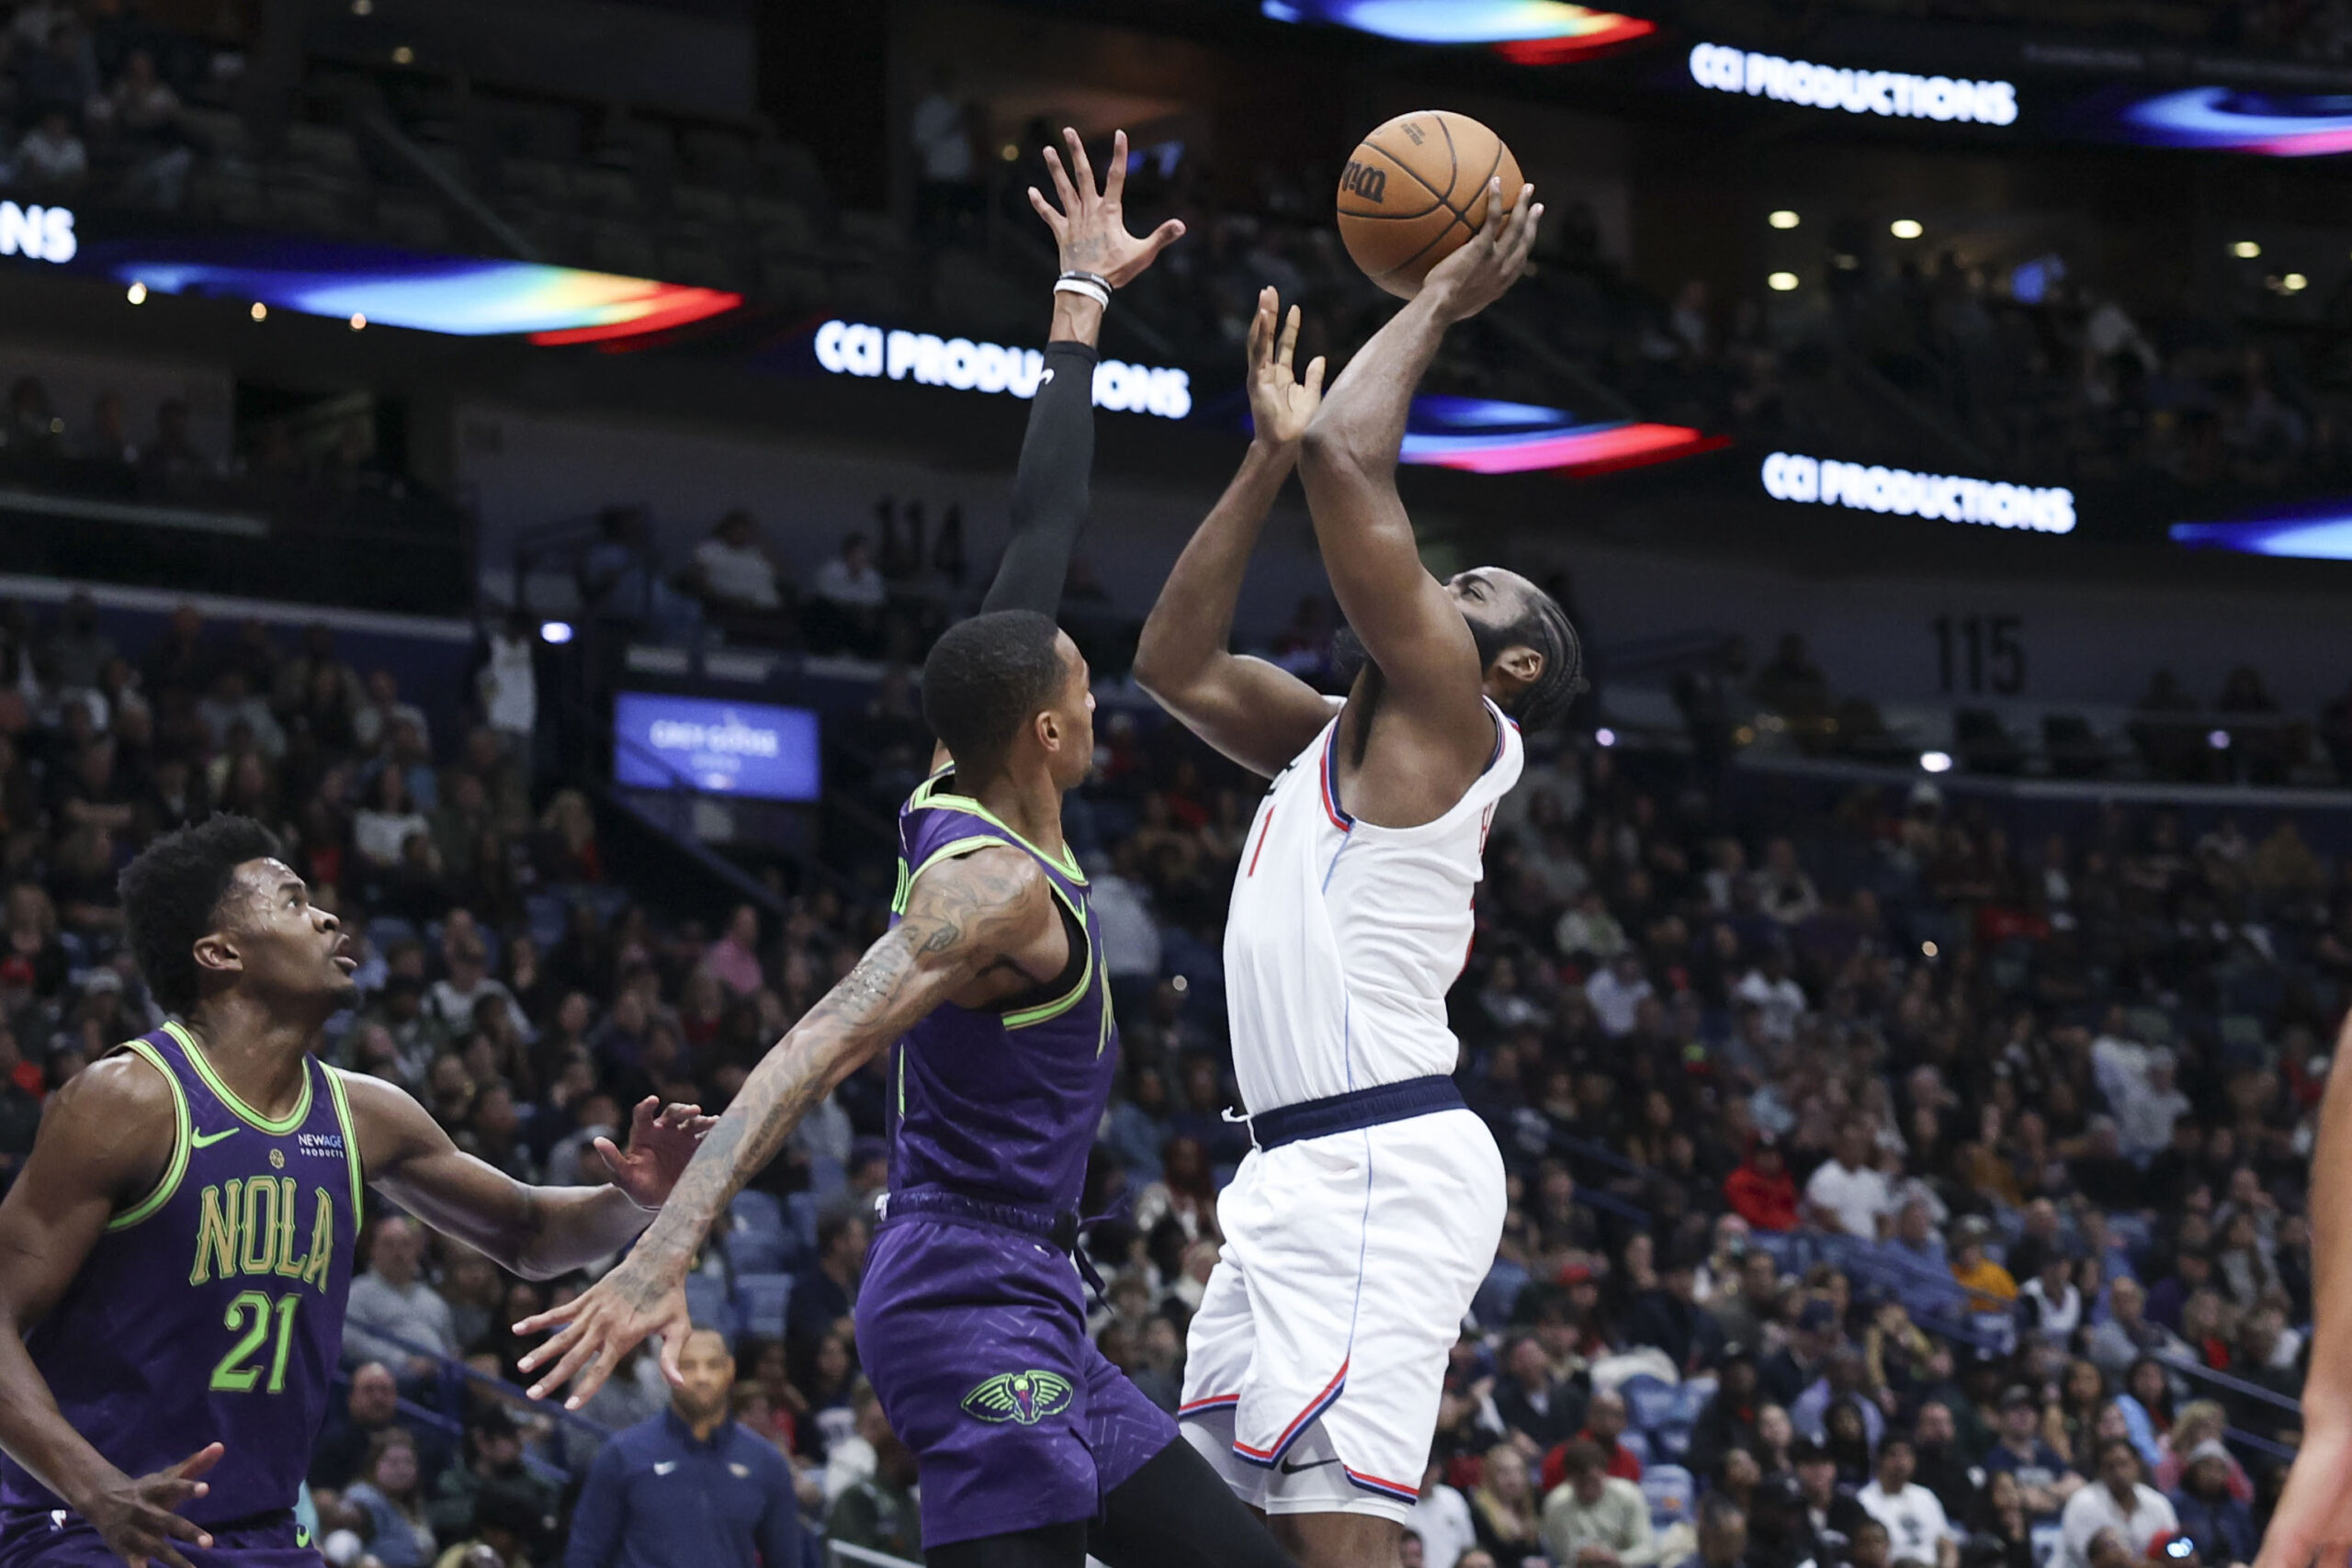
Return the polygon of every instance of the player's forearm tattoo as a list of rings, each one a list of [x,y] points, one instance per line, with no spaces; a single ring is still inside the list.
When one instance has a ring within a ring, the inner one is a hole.
[[[685,1269],[710,1225],[749,1178],[773,1159],[797,1123],[843,1077],[973,976],[1007,956],[1036,915],[1040,874],[1026,856],[984,852],[939,868],[918,882],[904,917],[756,1066],[734,1100],[704,1140],[637,1250],[662,1279],[635,1280],[649,1301]]]

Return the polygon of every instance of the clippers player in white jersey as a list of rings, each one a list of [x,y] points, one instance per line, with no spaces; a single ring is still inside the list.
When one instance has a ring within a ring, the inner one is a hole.
[[[1226,1244],[1191,1330],[1181,1417],[1186,1433],[1306,1568],[1392,1568],[1433,1435],[1448,1351],[1495,1254],[1505,1210],[1503,1165],[1491,1136],[1452,1082],[1458,1049],[1443,1005],[1472,943],[1474,894],[1493,809],[1523,766],[1518,723],[1555,719],[1579,687],[1577,639],[1557,604],[1518,574],[1488,567],[1438,581],[1424,567],[1394,479],[1410,400],[1447,328],[1497,299],[1522,271],[1541,213],[1525,187],[1510,212],[1446,260],[1320,399],[1321,360],[1292,376],[1297,320],[1266,289],[1250,333],[1250,391],[1257,434],[1239,472],[1181,557],[1145,628],[1135,673],[1160,704],[1227,757],[1274,780],[1254,819],[1238,870],[1224,949],[1236,1066],[1255,1145],[1218,1204]],[[1279,668],[1227,651],[1235,603],[1260,526],[1295,460],[1300,466],[1323,559],[1363,664],[1344,701],[1327,698]]]

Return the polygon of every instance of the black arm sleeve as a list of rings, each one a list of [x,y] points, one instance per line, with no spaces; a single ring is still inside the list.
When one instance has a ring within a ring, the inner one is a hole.
[[[1092,347],[1072,341],[1057,341],[1044,350],[1041,381],[1034,398],[1010,506],[1011,536],[1003,558],[981,605],[981,613],[1030,608],[1052,617],[1057,614],[1074,546],[1087,512],[1094,440],[1091,383],[1098,355]]]

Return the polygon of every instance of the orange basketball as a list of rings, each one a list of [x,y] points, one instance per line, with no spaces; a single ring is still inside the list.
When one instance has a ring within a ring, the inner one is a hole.
[[[1421,110],[1400,116],[1374,130],[1351,154],[1338,190],[1338,223],[1349,254],[1381,288],[1408,299],[1417,294],[1430,270],[1477,232],[1486,220],[1489,180],[1501,178],[1505,211],[1517,200],[1523,176],[1512,154],[1493,131],[1466,116],[1445,110]]]

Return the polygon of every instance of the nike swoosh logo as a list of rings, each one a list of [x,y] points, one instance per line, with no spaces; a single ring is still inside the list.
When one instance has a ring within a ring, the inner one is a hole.
[[[192,1136],[191,1141],[193,1147],[200,1150],[210,1146],[234,1134],[242,1129],[231,1128],[212,1134],[196,1134]]]
[[[310,1534],[306,1527],[298,1524],[296,1540],[297,1548],[308,1548],[311,1543]]]
[[[1038,384],[1040,388],[1050,382],[1054,378],[1056,373],[1053,368],[1046,368],[1041,371]]]
[[[1341,1462],[1338,1458],[1307,1463],[1295,1463],[1286,1460],[1283,1461],[1279,1467],[1281,1474],[1293,1474]]]
[[[658,1476],[665,1476],[673,1472],[677,1467],[677,1461],[657,1462],[653,1466],[653,1472]]]

